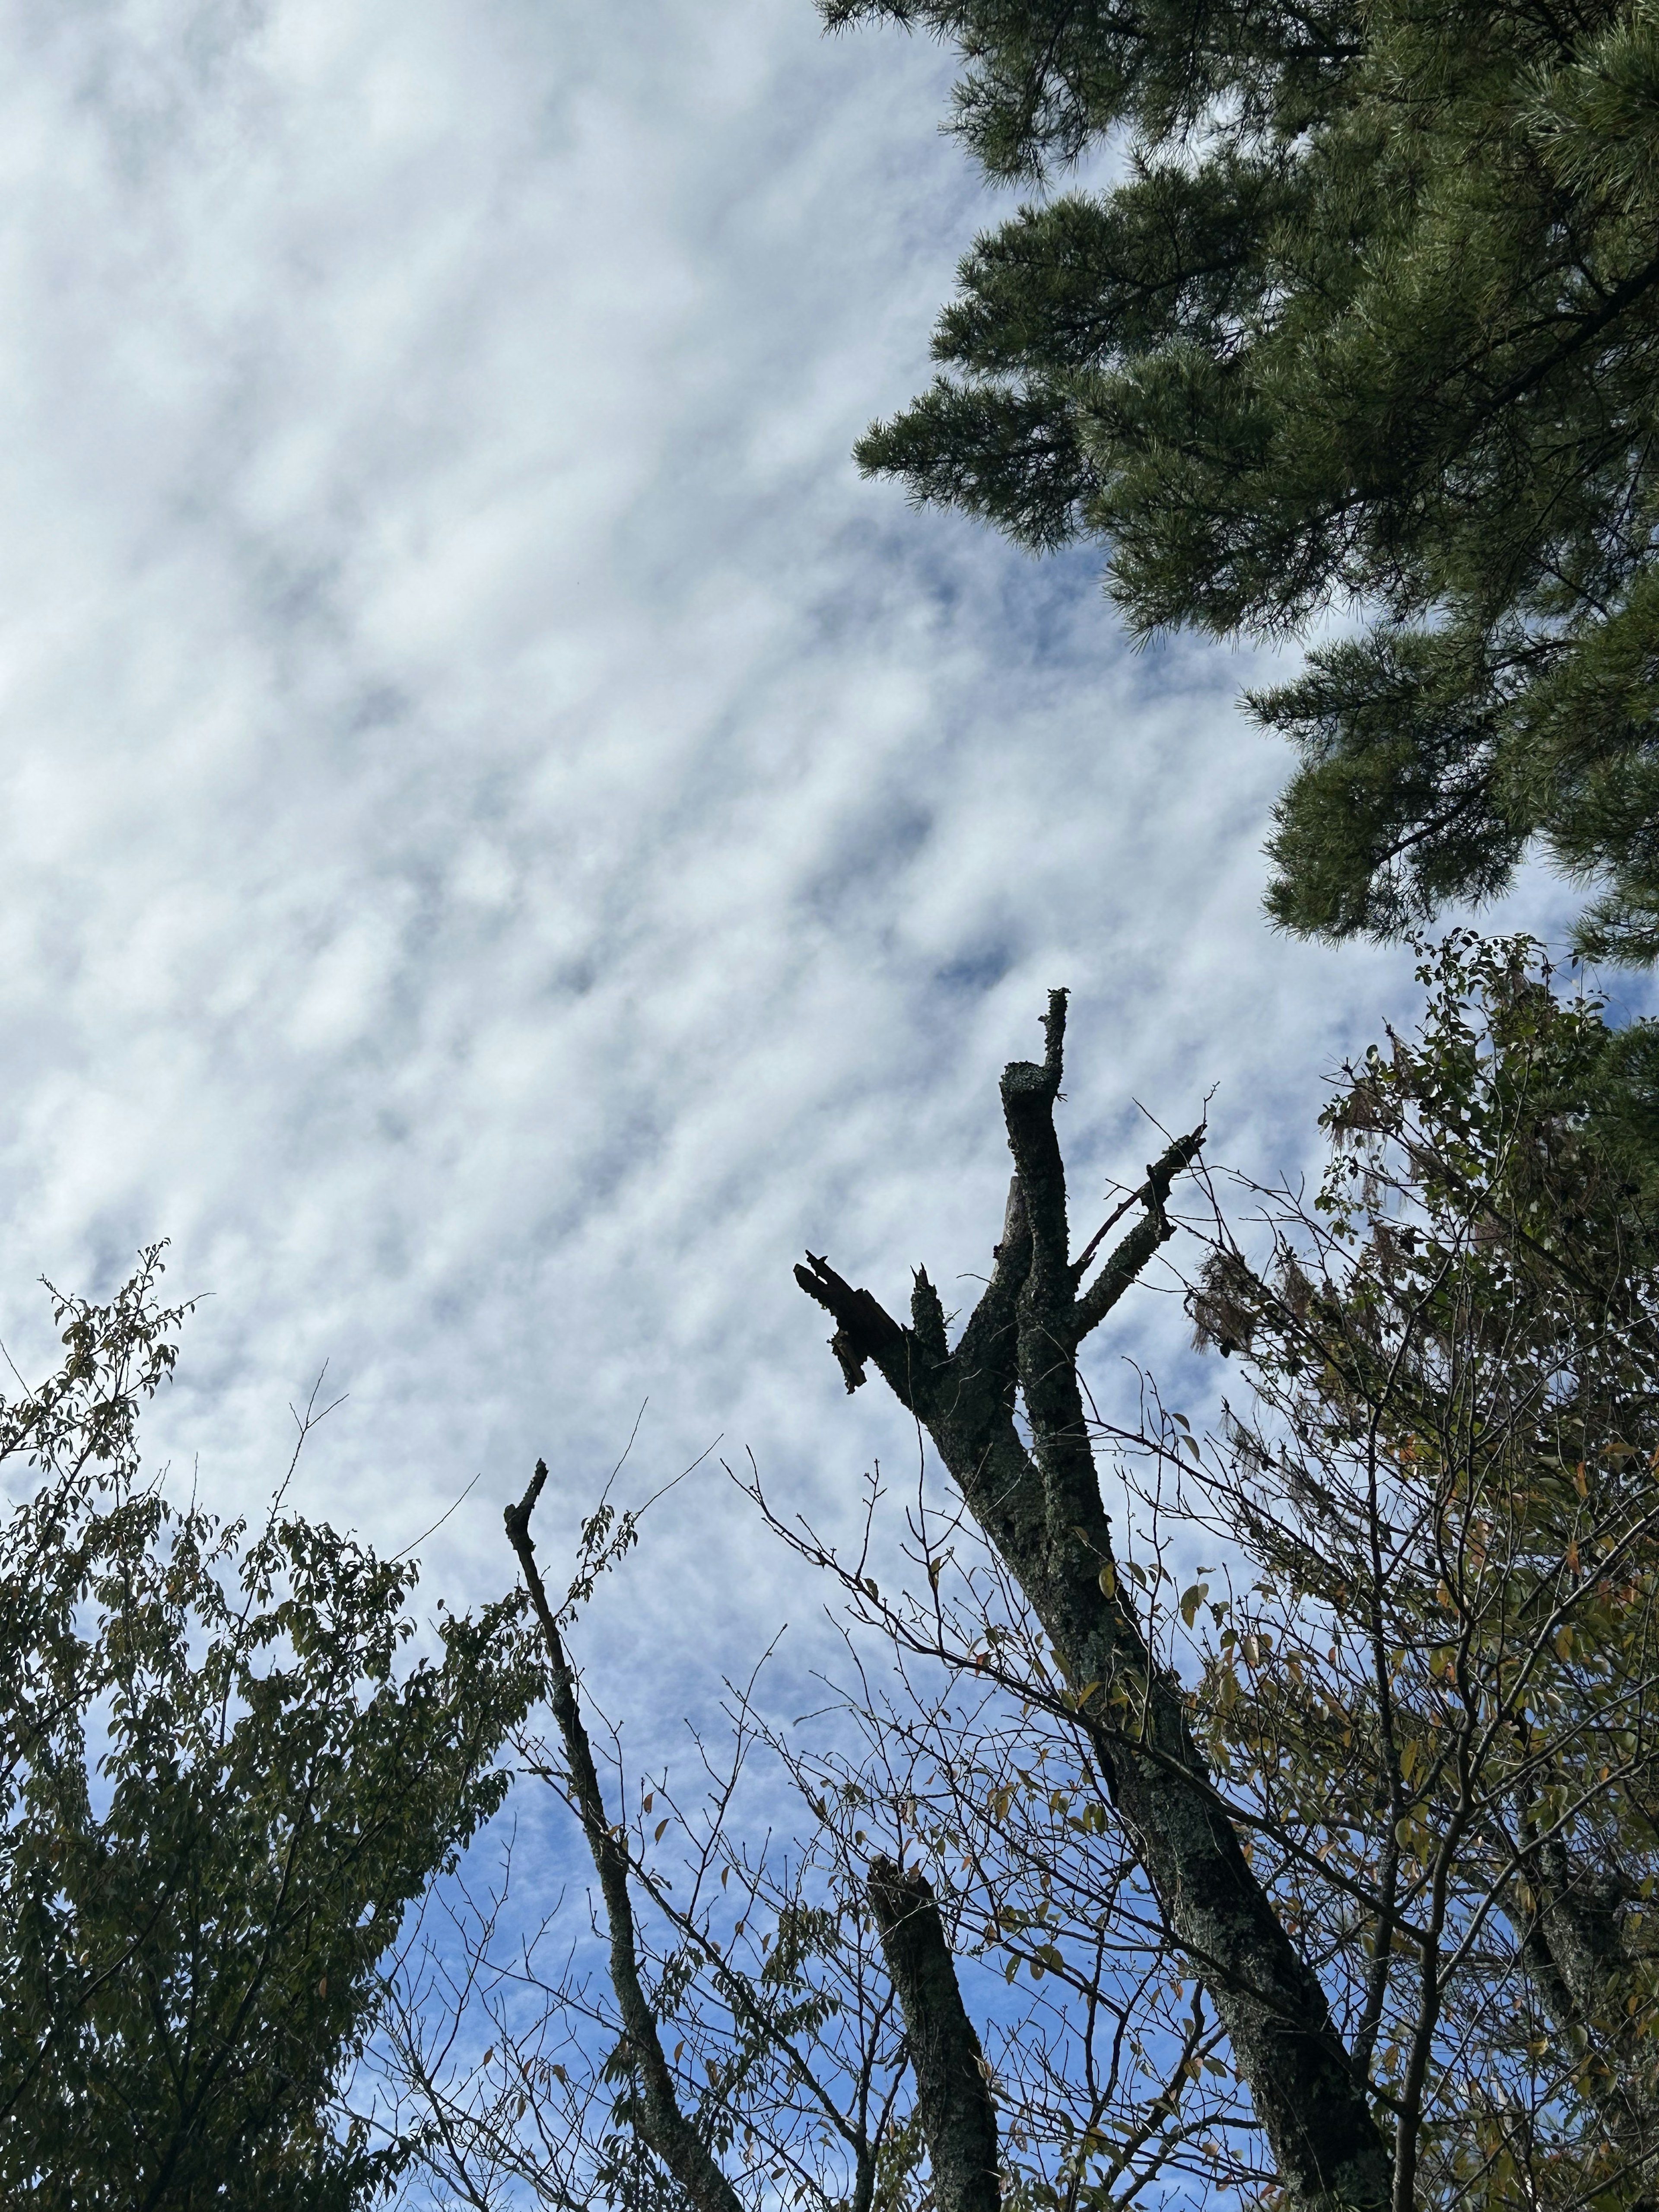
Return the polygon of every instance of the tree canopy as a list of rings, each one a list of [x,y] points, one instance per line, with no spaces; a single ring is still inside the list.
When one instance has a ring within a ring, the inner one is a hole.
[[[872,428],[857,450],[865,470],[899,477],[917,500],[965,508],[1039,551],[1084,538],[1107,546],[1109,592],[1137,636],[1188,623],[1218,634],[1297,638],[1332,610],[1358,623],[1316,642],[1299,678],[1250,696],[1255,716],[1293,741],[1301,762],[1276,809],[1269,912],[1299,933],[1398,934],[1449,902],[1497,893],[1531,844],[1592,891],[1579,930],[1586,951],[1630,962],[1659,957],[1659,754],[1656,754],[1656,392],[1659,391],[1659,15],[1647,0],[1566,8],[1498,0],[1291,5],[1289,0],[818,0],[831,27],[885,20],[954,42],[964,60],[951,124],[994,179],[1052,187],[1087,153],[1109,149],[1115,179],[1100,190],[1050,190],[975,244],[933,337],[943,374],[907,410]]]
[[[0,1459],[33,1486],[0,1524],[0,2197],[56,2212],[194,2212],[203,2207],[337,2212],[380,2200],[406,2162],[414,2139],[341,2101],[380,2008],[379,1965],[408,1908],[500,1802],[507,1782],[495,1753],[538,1686],[507,1605],[441,1622],[437,1655],[400,1667],[416,1569],[280,1510],[258,1534],[176,1503],[140,1467],[137,1421],[143,1402],[173,1370],[181,1310],[160,1304],[155,1249],[110,1303],[56,1299],[67,1358],[57,1374],[0,1406]]]

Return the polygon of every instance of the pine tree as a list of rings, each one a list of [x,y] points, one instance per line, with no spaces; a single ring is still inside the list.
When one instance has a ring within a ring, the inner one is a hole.
[[[1659,346],[1659,15],[1647,0],[1571,7],[1273,0],[818,0],[831,27],[884,19],[954,42],[964,59],[951,125],[993,179],[1047,187],[1091,149],[1120,153],[1119,180],[1103,191],[1047,192],[975,245],[933,337],[943,373],[927,392],[860,443],[864,469],[901,477],[918,501],[964,507],[1038,551],[1089,538],[1109,548],[1108,591],[1138,637],[1188,623],[1218,634],[1294,639],[1331,609],[1360,614],[1358,634],[1316,647],[1299,680],[1249,697],[1255,717],[1292,739],[1301,763],[1278,805],[1268,910],[1285,927],[1331,937],[1399,934],[1449,901],[1495,894],[1533,844],[1592,893],[1579,928],[1584,951],[1634,963],[1659,957],[1659,758],[1651,737],[1659,668],[1655,431]]]

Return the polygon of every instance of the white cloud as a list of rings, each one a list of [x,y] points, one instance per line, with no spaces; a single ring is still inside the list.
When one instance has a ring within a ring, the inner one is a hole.
[[[1261,924],[1259,842],[1283,757],[1233,716],[1242,659],[1183,647],[1129,656],[1079,562],[1039,566],[854,477],[850,440],[925,376],[927,325],[982,206],[957,152],[934,134],[945,79],[936,52],[887,37],[822,43],[805,0],[665,0],[599,10],[459,0],[53,2],[0,21],[0,714],[5,758],[0,973],[11,1109],[0,1150],[9,1334],[40,1349],[30,1276],[106,1285],[141,1237],[170,1232],[179,1288],[213,1290],[155,1431],[228,1505],[257,1498],[286,1457],[285,1411],[324,1359],[349,1396],[301,1470],[300,1501],[402,1545],[480,1468],[485,1480],[430,1548],[427,1589],[469,1599],[508,1579],[497,1509],[543,1450],[566,1480],[565,1527],[650,1395],[641,1480],[724,1435],[803,1503],[847,1496],[866,1454],[909,1449],[873,1391],[849,1405],[788,1267],[806,1243],[894,1296],[923,1257],[945,1283],[985,1260],[1005,1175],[994,1086],[1057,981],[1077,989],[1070,1117],[1082,1188],[1146,1157],[1133,1099],[1182,1121],[1213,1080],[1223,1149],[1257,1166],[1300,1155],[1319,1074],[1401,996],[1402,959],[1288,946]],[[693,1670],[757,1642],[802,1594],[716,1480],[668,1505],[637,1583],[602,1615],[620,1665],[629,1607]],[[1149,1302],[1133,1340],[1174,1341]]]

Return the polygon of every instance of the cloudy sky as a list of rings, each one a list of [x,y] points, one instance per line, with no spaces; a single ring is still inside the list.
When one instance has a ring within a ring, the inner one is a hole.
[[[1085,1200],[1149,1157],[1145,1108],[1184,1127],[1212,1085],[1217,1151],[1260,1171],[1306,1155],[1320,1076],[1408,1000],[1403,958],[1287,945],[1260,921],[1260,841],[1284,759],[1231,706],[1249,657],[1186,644],[1133,656],[1112,628],[1087,560],[1036,565],[955,518],[921,517],[851,468],[852,438],[924,379],[929,322],[988,200],[937,123],[947,77],[939,54],[892,35],[826,42],[800,0],[10,0],[0,11],[0,714],[3,714],[0,993],[9,1093],[0,1141],[6,1340],[33,1359],[47,1346],[35,1276],[104,1290],[142,1239],[169,1235],[175,1288],[210,1292],[153,1435],[216,1504],[257,1502],[287,1459],[289,1411],[322,1367],[348,1396],[301,1465],[300,1502],[401,1546],[483,1477],[427,1551],[427,1591],[470,1600],[507,1580],[499,1507],[545,1452],[567,1528],[650,1400],[635,1461],[641,1488],[721,1437],[791,1502],[833,1513],[872,1453],[910,1448],[873,1389],[849,1406],[789,1265],[805,1244],[896,1299],[920,1259],[946,1285],[986,1260],[1006,1172],[994,1100],[1001,1061],[1034,1048],[1046,988],[1075,990],[1067,1133]],[[800,1601],[720,1476],[701,1474],[663,1510],[627,1607],[605,1616],[620,1664],[641,1601],[694,1680]],[[1147,1297],[1102,1358],[1179,1343],[1171,1301]],[[1547,924],[1547,886],[1516,909]]]

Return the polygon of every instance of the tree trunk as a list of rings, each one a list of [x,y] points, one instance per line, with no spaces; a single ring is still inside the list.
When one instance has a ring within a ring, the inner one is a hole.
[[[1154,1665],[1138,1625],[1119,1590],[1076,1368],[1076,1351],[1171,1233],[1163,1208],[1175,1176],[1198,1154],[1202,1130],[1170,1146],[1137,1194],[1145,1212],[1085,1286],[1084,1278],[1097,1238],[1070,1261],[1064,1168],[1052,1118],[1062,1069],[1065,994],[1051,994],[1045,1062],[1010,1064],[1001,1081],[1005,1120],[1016,1170],[991,1281],[952,1351],[939,1298],[923,1272],[915,1278],[908,1328],[811,1254],[797,1281],[837,1322],[834,1347],[851,1390],[871,1363],[927,1430],[969,1508],[1027,1596],[1076,1692],[1119,1813],[1130,1832],[1169,1927],[1215,2003],[1285,2187],[1301,2212],[1381,2207],[1389,2203],[1391,2159],[1313,1971],[1294,1947],[1251,1869],[1190,1734],[1179,1687]],[[1032,1439],[1028,1451],[1015,1424],[1016,1398],[1023,1400]]]
[[[977,2036],[966,2012],[934,1894],[922,1874],[882,1857],[871,1865],[866,1883],[887,1967],[902,2012],[922,2126],[928,2146],[937,2212],[999,2212],[1001,2199],[997,2124],[988,2073]]]

